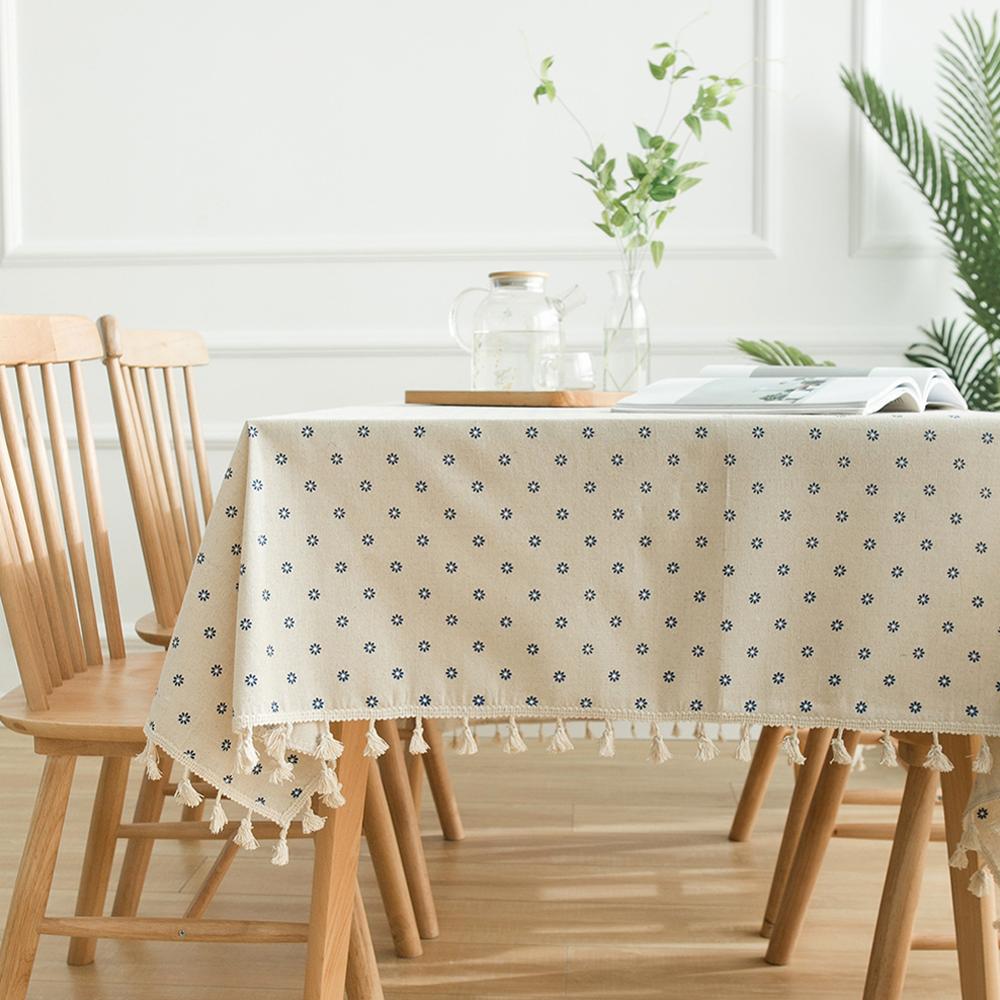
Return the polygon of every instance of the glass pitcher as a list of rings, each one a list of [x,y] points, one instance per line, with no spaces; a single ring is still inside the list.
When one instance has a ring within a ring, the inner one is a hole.
[[[559,355],[563,350],[562,317],[583,299],[576,286],[560,298],[546,296],[545,288],[546,272],[502,271],[489,273],[490,288],[472,287],[461,291],[453,302],[449,318],[450,333],[463,350],[472,355],[472,388],[476,390],[532,390],[540,387],[539,361],[544,356]],[[474,312],[471,346],[460,333],[458,319],[459,307],[464,298],[475,291],[486,296]]]

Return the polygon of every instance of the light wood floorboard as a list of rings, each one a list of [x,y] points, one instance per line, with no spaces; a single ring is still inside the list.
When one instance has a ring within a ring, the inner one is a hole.
[[[441,926],[440,939],[425,942],[422,959],[396,959],[368,860],[362,857],[361,877],[387,1000],[539,1000],[558,996],[596,1000],[798,998],[837,1000],[860,996],[889,843],[833,841],[793,965],[779,969],[762,963],[765,943],[757,934],[791,783],[790,769],[779,763],[752,841],[737,845],[725,839],[745,768],[727,755],[707,765],[693,761],[693,744],[670,743],[676,759],[658,768],[645,762],[646,743],[620,740],[615,760],[599,759],[596,744],[579,740],[575,752],[557,757],[529,738],[529,754],[509,758],[486,738],[477,757],[448,756],[468,836],[462,843],[443,842],[427,794],[422,814],[424,843]],[[99,942],[95,966],[67,968],[65,940],[42,938],[30,1000],[259,1000],[291,1000],[300,996],[305,947]],[[305,920],[311,876],[311,844],[293,840],[289,867],[271,867],[269,846],[252,855],[241,854],[207,916]],[[0,730],[0,913],[5,912],[41,766],[27,739]],[[150,915],[179,915],[216,854],[217,844],[157,843],[141,911]],[[71,913],[98,766],[80,761],[49,912]],[[959,996],[956,957],[950,952],[913,952],[904,994],[910,1000],[953,1000]],[[951,914],[944,844],[932,844],[916,933],[948,934]],[[874,766],[851,780],[854,787],[899,786],[903,773]],[[894,820],[892,808],[850,806],[843,811],[844,820]],[[171,802],[165,816],[180,812]]]

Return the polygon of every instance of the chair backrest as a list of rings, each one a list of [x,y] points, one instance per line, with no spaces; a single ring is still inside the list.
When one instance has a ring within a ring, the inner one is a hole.
[[[110,315],[99,320],[120,442],[158,623],[170,627],[175,623],[193,561],[199,549],[202,525],[207,521],[212,505],[212,491],[193,378],[193,367],[208,364],[208,352],[199,333],[123,330]],[[183,380],[187,414],[186,422],[176,386],[177,370]],[[193,456],[201,508],[200,515],[191,466]]]
[[[97,460],[84,391],[82,364],[103,357],[102,340],[94,323],[84,317],[1,315],[0,320],[0,468],[0,593],[27,702],[34,711],[47,708],[47,694],[90,665],[101,664],[103,657],[86,543],[77,498],[74,470],[61,413],[58,372],[66,369],[72,404],[93,561],[103,616],[108,652],[113,659],[124,657],[125,647],[97,467]],[[40,381],[45,423],[43,427],[34,388]]]

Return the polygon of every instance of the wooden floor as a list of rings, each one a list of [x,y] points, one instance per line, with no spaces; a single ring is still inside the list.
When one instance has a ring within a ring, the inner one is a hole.
[[[426,802],[423,813],[426,849],[441,920],[441,939],[427,943],[421,960],[394,959],[369,864],[363,857],[361,874],[387,999],[486,1000],[544,998],[674,998],[716,1000],[768,997],[859,998],[888,843],[834,841],[794,964],[780,969],[763,964],[764,941],[756,936],[792,776],[781,763],[752,843],[732,845],[725,836],[745,768],[727,755],[707,765],[693,761],[693,743],[671,743],[676,759],[660,767],[645,763],[646,744],[619,740],[615,760],[598,759],[595,743],[578,742],[576,752],[557,757],[529,738],[529,754],[510,758],[486,738],[477,757],[449,757],[468,834],[462,844],[443,843]],[[65,966],[66,940],[49,938],[42,942],[30,996],[34,1000],[284,1000],[300,996],[305,946],[223,946],[101,941],[95,966],[79,970]],[[302,920],[306,912],[311,846],[293,840],[291,866],[282,870],[269,865],[270,848],[240,857],[208,916]],[[0,730],[0,908],[5,912],[40,766],[25,739]],[[209,862],[210,845],[158,844],[143,906],[149,915],[177,915]],[[64,842],[49,911],[71,912],[87,823],[86,802],[97,775],[92,762],[81,762]],[[958,998],[954,952],[913,952],[905,994],[908,1000]],[[917,933],[947,933],[950,923],[944,845],[934,844],[918,922]],[[901,783],[901,772],[872,766],[852,779],[855,786]],[[843,819],[892,819],[891,809],[849,807]]]

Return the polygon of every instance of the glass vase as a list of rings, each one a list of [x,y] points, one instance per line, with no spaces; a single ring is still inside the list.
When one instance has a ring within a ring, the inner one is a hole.
[[[609,272],[614,295],[604,318],[604,365],[603,386],[605,391],[632,392],[644,387],[649,381],[650,336],[646,309],[641,296],[641,283],[644,272],[640,269],[632,270],[616,270]]]

